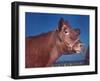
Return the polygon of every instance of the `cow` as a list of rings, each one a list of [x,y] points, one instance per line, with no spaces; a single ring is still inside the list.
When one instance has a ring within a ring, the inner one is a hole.
[[[59,57],[64,54],[68,55],[71,54],[76,54],[81,52],[84,46],[83,46],[82,42],[81,42],[79,37],[80,33],[80,29],[76,28],[78,29],[73,29],[67,20],[66,22],[62,17],[59,21],[56,29],[52,31],[46,33],[40,34],[36,36],[26,37],[25,40],[25,67],[27,68],[42,67],[48,67],[52,66]]]

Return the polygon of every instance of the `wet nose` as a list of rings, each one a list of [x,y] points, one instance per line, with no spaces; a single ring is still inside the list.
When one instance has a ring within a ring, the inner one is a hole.
[[[83,47],[82,43],[81,45],[80,43],[80,47]]]
[[[85,47],[84,46],[81,42],[79,45],[79,46],[81,49]]]
[[[80,43],[79,47],[80,47],[83,52],[85,49],[85,48],[84,44]]]

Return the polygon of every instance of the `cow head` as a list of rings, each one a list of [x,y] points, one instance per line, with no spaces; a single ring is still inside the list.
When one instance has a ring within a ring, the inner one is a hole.
[[[64,21],[64,19],[62,17],[59,22],[57,32],[58,30],[58,36],[60,40],[60,42],[63,46],[66,53],[80,53],[81,52],[83,48],[83,44],[81,42],[79,38],[80,33],[80,29],[75,29],[71,28],[71,27],[67,21]]]

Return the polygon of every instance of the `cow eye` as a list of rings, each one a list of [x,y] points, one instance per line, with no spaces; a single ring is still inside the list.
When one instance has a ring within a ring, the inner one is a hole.
[[[68,35],[69,35],[69,34],[68,30],[65,30],[65,34]]]

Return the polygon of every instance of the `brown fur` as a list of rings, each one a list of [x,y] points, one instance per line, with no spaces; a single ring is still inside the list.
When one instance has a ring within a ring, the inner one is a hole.
[[[49,32],[49,33],[42,34],[38,36],[32,37],[30,37],[26,38],[26,57],[25,55],[26,59],[26,67],[37,67],[41,66],[39,67],[50,66],[53,62],[53,61],[57,60],[55,59],[59,57],[58,52],[58,50],[57,50],[59,47],[59,53],[63,52],[64,48],[63,50],[63,45],[60,47],[62,47],[61,50],[59,45],[60,44],[56,45],[56,40],[58,39],[56,36],[56,39],[54,34],[53,36],[53,32]],[[58,48],[55,47],[58,46]],[[53,53],[56,52],[58,53]],[[53,54],[51,54],[52,52]],[[53,55],[53,57],[51,56]]]

